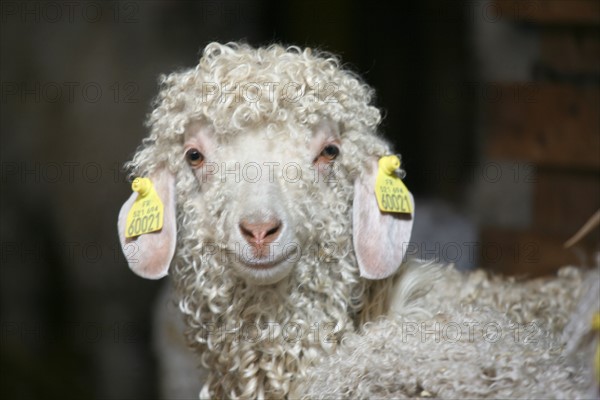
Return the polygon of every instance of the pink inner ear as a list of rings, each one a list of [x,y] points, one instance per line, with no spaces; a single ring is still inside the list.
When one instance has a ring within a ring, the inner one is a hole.
[[[123,205],[119,213],[118,222],[118,233],[122,249],[131,270],[140,276],[149,279],[159,279],[167,275],[169,266],[174,255],[176,240],[176,231],[174,181],[173,175],[165,171],[160,171],[150,177],[157,193],[164,205],[164,213],[163,226],[160,231],[141,235],[135,238],[125,238],[125,228],[127,215],[137,197],[137,193],[133,193]]]
[[[377,161],[372,166],[372,171],[366,174],[363,178],[356,181],[353,208],[353,242],[361,276],[368,279],[384,279],[396,272],[402,261],[410,239],[414,215],[410,216],[402,214],[382,213],[379,209],[374,191],[377,172]]]

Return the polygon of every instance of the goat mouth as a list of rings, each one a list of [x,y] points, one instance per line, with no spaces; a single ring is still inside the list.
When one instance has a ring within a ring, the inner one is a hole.
[[[273,259],[257,260],[253,261],[247,260],[241,260],[240,263],[247,268],[255,270],[267,270],[272,269],[290,260],[290,257],[296,257],[296,250],[294,252],[285,256],[278,258],[274,260]]]
[[[276,267],[286,260],[283,258],[275,260],[271,260],[243,261],[240,263],[244,266],[250,269],[259,270],[266,270],[271,269]]]

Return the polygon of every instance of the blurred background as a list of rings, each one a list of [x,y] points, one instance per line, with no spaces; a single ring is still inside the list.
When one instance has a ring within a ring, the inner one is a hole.
[[[563,244],[600,206],[600,2],[595,0],[413,1],[409,2],[272,0],[240,1],[88,1],[78,2],[2,1],[1,6],[1,155],[0,396],[5,399],[142,399],[158,397],[156,361],[151,345],[151,318],[157,291],[164,282],[143,281],[130,272],[117,242],[116,223],[119,207],[131,192],[122,168],[146,133],[143,123],[158,89],[158,75],[197,65],[201,50],[209,41],[244,41],[256,46],[277,42],[315,47],[339,54],[346,65],[377,90],[376,104],[385,115],[381,130],[403,157],[407,185],[417,197],[417,215],[411,255],[456,263],[461,268],[483,267],[503,274],[531,276],[550,274],[564,264],[593,265],[599,239],[597,230],[574,249],[563,249]]]

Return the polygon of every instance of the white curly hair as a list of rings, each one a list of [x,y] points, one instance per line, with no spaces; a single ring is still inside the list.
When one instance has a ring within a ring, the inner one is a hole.
[[[413,286],[417,290],[426,278],[429,292],[415,294],[412,300],[400,302],[394,318],[387,318],[365,324],[361,333],[348,333],[334,354],[308,370],[302,388],[294,397],[306,399],[350,398],[357,399],[401,399],[423,397],[448,399],[471,398],[489,399],[508,398],[537,398],[572,399],[597,398],[599,383],[594,378],[593,357],[599,338],[590,330],[593,312],[598,312],[599,271],[564,266],[556,276],[523,281],[492,277],[482,271],[463,274],[451,268],[440,269]]]
[[[187,340],[209,372],[200,397],[285,398],[310,366],[334,351],[343,333],[356,331],[362,323],[385,312],[393,277],[404,253],[400,241],[410,234],[411,221],[379,213],[372,190],[378,158],[392,152],[388,144],[377,132],[382,115],[372,104],[373,90],[328,53],[277,45],[257,49],[237,43],[207,45],[197,67],[161,77],[162,88],[148,122],[150,133],[128,166],[133,176],[150,176],[165,201],[165,226],[161,232],[132,239],[123,237],[125,216],[135,195],[124,205],[120,215],[119,231],[124,249],[135,244],[139,257],[129,266],[140,275],[151,278],[163,277],[170,266],[187,327]]]

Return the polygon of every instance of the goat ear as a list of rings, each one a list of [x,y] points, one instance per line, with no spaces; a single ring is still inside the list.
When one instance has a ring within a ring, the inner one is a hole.
[[[160,231],[145,234],[132,238],[125,238],[127,216],[139,193],[134,192],[120,209],[118,220],[118,232],[122,249],[131,270],[141,277],[149,279],[159,279],[167,275],[169,266],[174,255],[176,238],[175,195],[175,177],[165,169],[153,174],[150,178],[158,195],[164,205],[163,226]]]
[[[356,179],[354,187],[355,191],[353,205],[353,242],[361,277],[369,279],[382,279],[390,276],[397,270],[402,262],[411,234],[414,212],[413,206],[413,215],[381,212],[378,206],[375,194],[375,184],[378,172],[377,159],[370,164],[371,169],[363,176]],[[414,200],[410,194],[412,202],[414,206]]]

